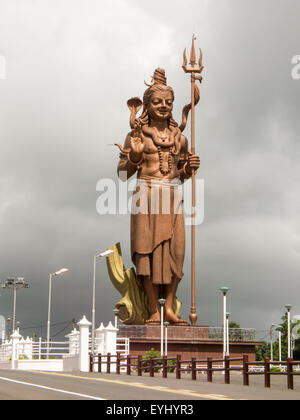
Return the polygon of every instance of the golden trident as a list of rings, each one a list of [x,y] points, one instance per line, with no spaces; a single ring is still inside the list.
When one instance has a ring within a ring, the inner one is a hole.
[[[192,44],[190,58],[190,63],[191,67],[187,66],[186,48],[183,55],[184,59],[182,67],[185,73],[191,73],[191,103],[188,107],[188,111],[191,110],[191,153],[195,155],[195,106],[199,102],[200,96],[200,92],[195,80],[199,80],[200,84],[202,81],[202,77],[200,74],[204,68],[202,64],[202,52],[200,48],[200,57],[198,62],[198,66],[196,66],[196,55],[194,42],[196,38],[193,34],[192,40]],[[195,187],[195,174],[193,169],[192,174],[192,213],[191,236],[191,253],[192,251],[191,260],[191,312],[189,316],[192,327],[196,325],[197,317],[195,301],[195,204],[196,206],[195,199],[196,194]]]

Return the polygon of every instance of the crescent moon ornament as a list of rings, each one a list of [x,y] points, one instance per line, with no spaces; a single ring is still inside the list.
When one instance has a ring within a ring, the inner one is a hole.
[[[153,81],[153,77],[152,80],[150,84],[148,84],[145,80],[144,83],[147,87],[152,87],[153,86],[155,82]]]

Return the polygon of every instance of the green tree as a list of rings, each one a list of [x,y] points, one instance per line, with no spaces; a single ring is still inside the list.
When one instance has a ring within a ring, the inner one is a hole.
[[[239,324],[234,321],[230,321],[229,324],[229,328],[233,329],[236,328],[238,329],[242,327],[240,327],[240,324]]]
[[[281,318],[282,322],[277,328],[276,330],[281,332],[281,346],[282,360],[286,360],[287,359],[288,349],[288,334],[287,317],[287,313],[285,313],[285,315]],[[295,361],[300,359],[300,339],[295,340],[294,357]],[[275,355],[277,360],[279,359],[279,340],[277,340],[274,344],[274,358],[275,360]],[[299,320],[293,321],[292,319],[291,324],[291,332],[295,326],[298,325],[300,329],[300,322]]]
[[[287,316],[286,312],[281,319],[282,323],[277,326],[276,331],[281,331],[281,360],[286,360],[288,352],[288,335]],[[259,361],[263,360],[266,358],[271,356],[270,343],[265,342],[260,346],[256,346],[256,360]],[[273,357],[274,361],[279,361],[279,337],[277,336],[276,342],[273,342]],[[295,360],[300,360],[300,338],[295,341],[294,353],[293,351],[293,356]],[[299,331],[300,329],[300,321],[299,320],[295,321],[291,321],[291,331],[297,325],[299,325]]]
[[[263,343],[263,344],[259,346],[256,346],[256,361],[263,361],[265,358],[270,357],[270,343],[264,342]]]
[[[288,353],[288,335],[287,316],[286,312],[281,319],[282,323],[277,326],[276,331],[281,331],[281,360],[286,360]],[[257,346],[256,351],[256,361],[264,360],[264,358],[271,356],[270,343],[264,342],[261,346]],[[279,361],[279,338],[277,335],[277,339],[273,343],[273,361]],[[300,339],[295,340],[295,346],[293,356],[295,360],[300,360]],[[300,330],[300,321],[291,321],[291,331],[298,324]]]

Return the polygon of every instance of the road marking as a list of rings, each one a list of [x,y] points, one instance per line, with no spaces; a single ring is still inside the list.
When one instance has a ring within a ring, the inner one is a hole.
[[[13,380],[8,378],[0,377],[0,381],[1,380],[18,384],[29,386],[51,391],[58,392],[70,395],[73,395],[78,397],[82,397],[95,400],[105,400],[104,398],[96,397],[84,394],[76,393],[60,389],[53,388],[31,383],[21,381]]]
[[[226,397],[224,395],[220,394],[211,394],[212,396],[221,397]]]
[[[126,382],[126,381],[108,379],[93,377],[73,375],[74,374],[68,374],[53,372],[35,371],[34,373],[47,374],[51,375],[62,376],[79,379],[84,380],[88,380],[109,383],[123,385],[152,390],[156,391],[167,392],[175,394],[190,396],[209,399],[218,400],[234,400],[234,398],[230,398],[225,396],[219,396],[211,394],[202,394],[194,392],[168,388],[169,389],[163,389],[157,386],[153,386],[135,383]]]
[[[192,393],[197,392],[195,391],[183,389],[178,390],[181,392],[185,392]],[[212,395],[216,395],[214,394],[209,394]]]
[[[130,383],[133,385],[141,386],[140,385],[144,386],[144,384],[143,383],[135,382]]]

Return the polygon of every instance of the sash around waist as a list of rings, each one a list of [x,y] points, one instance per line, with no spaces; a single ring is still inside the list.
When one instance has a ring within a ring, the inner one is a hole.
[[[137,178],[137,186],[144,186],[146,185],[151,188],[152,186],[157,187],[178,188],[182,184],[179,178],[175,178],[169,180],[165,178],[155,178],[150,176],[144,175]]]

